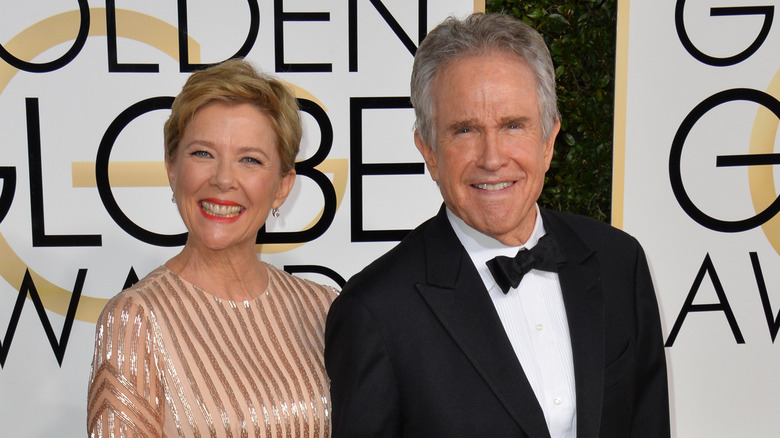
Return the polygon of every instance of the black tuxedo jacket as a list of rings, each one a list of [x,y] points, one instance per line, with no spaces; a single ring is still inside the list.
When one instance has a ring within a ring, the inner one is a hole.
[[[415,229],[396,247],[349,280],[329,311],[326,328],[325,363],[331,382],[333,437],[517,437],[546,438],[550,436],[540,407],[508,339],[493,304],[469,256],[456,237],[442,208],[438,215]],[[555,235],[567,258],[559,273],[571,338],[575,377],[578,438],[669,437],[670,431],[666,366],[657,304],[645,256],[638,242],[623,232],[590,218],[542,209],[545,231]]]

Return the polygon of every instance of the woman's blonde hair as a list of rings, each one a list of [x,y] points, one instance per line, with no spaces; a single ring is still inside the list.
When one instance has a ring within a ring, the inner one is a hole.
[[[277,146],[281,161],[281,174],[286,176],[294,167],[296,157],[299,151],[302,134],[302,130],[298,104],[293,92],[284,83],[272,76],[259,72],[247,61],[240,59],[232,59],[193,73],[188,79],[172,104],[170,116],[164,126],[165,159],[169,162],[173,160],[184,130],[197,112],[206,105],[215,101],[230,104],[249,103],[270,117],[278,141]]]

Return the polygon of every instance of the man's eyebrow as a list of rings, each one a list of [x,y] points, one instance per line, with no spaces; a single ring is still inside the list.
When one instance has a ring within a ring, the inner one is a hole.
[[[501,118],[501,125],[505,125],[504,126],[512,124],[522,125],[526,125],[530,122],[530,118],[525,116],[512,116],[508,117]]]
[[[459,120],[454,122],[449,125],[448,129],[451,131],[458,131],[462,129],[472,127],[477,123],[475,119],[468,119],[466,120]]]

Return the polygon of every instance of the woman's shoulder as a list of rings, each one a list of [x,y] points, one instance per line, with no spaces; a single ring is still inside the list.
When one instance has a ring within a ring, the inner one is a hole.
[[[338,290],[330,286],[325,285],[293,275],[266,262],[272,287],[281,288],[290,293],[298,294],[302,297],[306,297],[330,304],[338,294]]]
[[[161,289],[170,287],[170,279],[171,271],[164,266],[160,266],[132,285],[123,290],[108,300],[101,313],[101,320],[105,319],[106,315],[111,314],[115,315],[120,314],[124,314],[123,319],[130,315],[145,314],[154,306],[154,294]]]

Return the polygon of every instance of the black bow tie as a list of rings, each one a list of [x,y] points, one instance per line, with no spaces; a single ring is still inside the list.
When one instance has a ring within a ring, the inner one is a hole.
[[[520,283],[524,275],[528,272],[533,269],[541,270],[551,272],[558,272],[558,263],[561,258],[561,254],[557,242],[553,236],[546,234],[540,238],[535,246],[529,250],[524,248],[520,250],[514,258],[503,256],[498,256],[486,262],[487,265],[497,284],[505,294],[512,288],[516,288]]]

